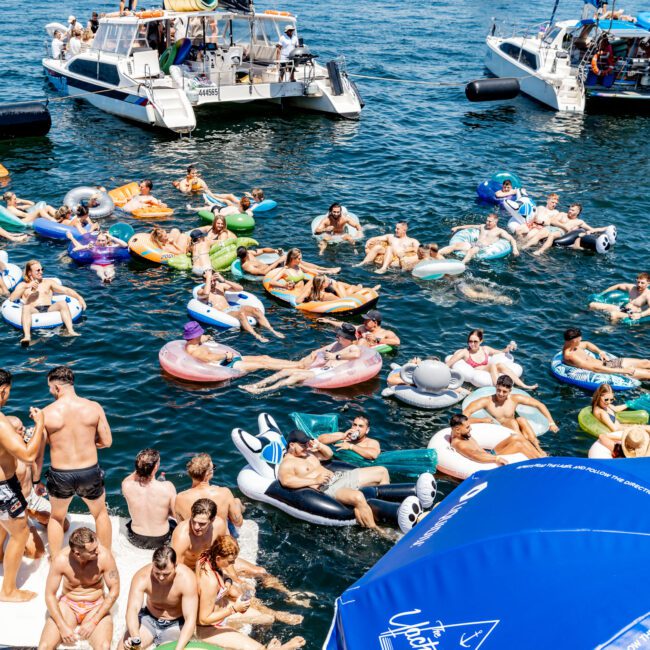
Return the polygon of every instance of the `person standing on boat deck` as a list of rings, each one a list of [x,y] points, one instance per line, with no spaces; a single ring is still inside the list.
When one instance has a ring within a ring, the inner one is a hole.
[[[137,5],[138,0],[120,0],[120,5],[119,10],[121,14],[128,12],[136,11]]]
[[[99,17],[97,12],[93,10],[92,14],[91,19],[90,18],[87,25],[87,29],[90,29],[94,36],[97,32],[99,25]]]
[[[94,650],[108,650],[112,639],[113,623],[110,611],[117,600],[120,589],[119,575],[115,561],[110,550],[100,544],[94,531],[82,526],[71,534],[68,547],[53,557],[45,588],[45,601],[49,615],[44,626],[38,646],[39,650],[55,650],[61,643],[66,646],[76,646],[78,641],[86,641]],[[61,586],[61,594],[57,595]]]
[[[175,642],[175,650],[182,650],[190,640],[195,630],[198,607],[198,592],[196,578],[193,572],[183,564],[177,565],[177,555],[173,548],[164,544],[154,551],[151,563],[146,565],[136,572],[131,583],[126,611],[126,631],[121,648],[131,650]]]
[[[23,602],[30,600],[36,596],[34,592],[17,589],[16,578],[29,535],[29,529],[26,516],[27,502],[22,493],[20,484],[16,476],[16,459],[29,463],[34,462],[42,445],[44,429],[44,416],[42,410],[32,407],[29,412],[35,423],[34,434],[27,445],[18,437],[13,427],[4,414],[0,411],[0,525],[10,536],[6,547],[3,560],[4,577],[0,591],[0,601]],[[12,376],[7,370],[0,370],[0,408],[4,407],[10,395]]]
[[[74,15],[70,15],[68,19],[68,29],[65,33],[64,40],[68,41],[72,36],[76,28],[83,30],[83,24],[79,23]]]
[[[110,549],[112,533],[111,524],[106,507],[104,481],[104,473],[98,463],[97,449],[107,448],[112,445],[112,433],[103,409],[99,403],[77,396],[74,386],[74,375],[71,369],[60,365],[49,372],[47,378],[49,390],[56,400],[44,408],[46,434],[50,449],[50,466],[47,483],[52,511],[47,530],[51,556],[55,557],[62,547],[64,521],[72,498],[76,495],[82,498],[95,520],[97,535],[103,548]],[[40,462],[44,451],[42,444]]]
[[[66,58],[69,59],[81,53],[82,49],[82,43],[81,38],[84,30],[80,27],[75,27],[72,32],[66,50]]]
[[[53,35],[53,39],[51,43],[51,48],[52,58],[59,60],[63,58],[62,54],[65,47],[62,36],[62,32],[59,30],[55,30]]]
[[[286,24],[284,33],[280,37],[276,47],[276,60],[279,61],[279,81],[283,82],[287,72],[290,70],[290,81],[295,81],[295,68],[289,56],[292,51],[299,46],[299,40],[295,32],[295,26],[292,24]]]
[[[127,537],[130,543],[138,548],[153,550],[169,542],[176,524],[174,509],[176,490],[172,482],[165,480],[156,480],[156,474],[160,467],[160,454],[156,449],[146,448],[138,453],[135,460],[135,470],[122,481],[122,493],[126,501],[131,519],[127,524]]]

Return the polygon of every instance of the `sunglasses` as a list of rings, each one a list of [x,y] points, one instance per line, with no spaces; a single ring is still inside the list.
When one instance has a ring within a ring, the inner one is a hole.
[[[610,398],[603,398],[603,401],[606,403],[611,403],[616,401],[617,400],[613,397],[608,397]]]

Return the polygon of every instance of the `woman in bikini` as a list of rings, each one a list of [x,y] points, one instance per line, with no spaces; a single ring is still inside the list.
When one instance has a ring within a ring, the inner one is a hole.
[[[153,244],[163,251],[176,255],[185,254],[188,252],[190,245],[190,240],[189,236],[181,232],[177,229],[171,229],[169,233],[162,228],[158,227],[154,227],[151,234],[151,239]]]
[[[214,219],[211,225],[202,227],[201,230],[206,233],[206,240],[212,243],[224,242],[231,239],[236,239],[237,235],[227,229],[226,221],[225,217],[217,214],[216,213]]]
[[[319,301],[334,301],[351,295],[359,291],[363,288],[361,285],[351,285],[341,281],[336,281],[324,275],[318,275],[308,280],[305,284],[303,292],[296,297],[296,303],[300,304],[304,302]],[[377,284],[376,290],[382,286]]]
[[[291,650],[305,646],[305,639],[296,636],[283,645],[276,637],[265,646],[235,629],[243,624],[270,625],[276,620],[276,613],[262,605],[257,599],[253,598],[253,590],[251,586],[240,581],[234,570],[234,564],[239,553],[239,545],[233,537],[228,535],[217,538],[210,548],[202,553],[197,564],[196,570],[199,598],[199,607],[196,634],[200,640],[234,650]],[[302,621],[302,617],[297,617],[291,621],[296,624]]]
[[[467,347],[456,351],[449,359],[446,363],[451,368],[456,362],[463,360],[474,369],[479,369],[484,370],[490,374],[494,386],[499,375],[507,375],[512,379],[516,386],[526,390],[536,390],[537,384],[531,385],[527,385],[519,379],[515,373],[506,365],[498,362],[492,362],[490,357],[499,354],[506,354],[517,349],[516,343],[511,342],[502,350],[498,350],[488,346],[482,345],[483,339],[483,330],[479,329],[474,329],[469,333],[467,341],[468,343]]]
[[[301,250],[297,248],[292,248],[287,252],[285,266],[280,269],[275,273],[271,283],[271,287],[281,287],[283,288],[303,290],[306,284],[309,279],[308,275],[315,275],[321,273],[330,273],[334,274],[340,272],[340,267],[332,268],[326,268],[307,262],[303,261]]]
[[[617,414],[628,409],[626,404],[614,405],[616,399],[612,387],[608,384],[601,384],[592,396],[592,413],[599,422],[609,429],[610,433],[599,435],[599,442],[605,446],[612,454],[613,458],[624,457],[621,445],[621,439],[624,432],[634,427],[650,433],[650,425],[628,424],[622,423],[617,420]]]

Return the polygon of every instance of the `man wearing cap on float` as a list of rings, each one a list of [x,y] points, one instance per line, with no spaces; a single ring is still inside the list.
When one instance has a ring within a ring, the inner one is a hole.
[[[295,70],[289,57],[290,53],[299,46],[299,41],[295,31],[295,27],[292,23],[285,26],[285,32],[280,37],[276,47],[276,60],[279,61],[279,81],[283,82],[287,71],[291,70],[290,80],[295,82]]]
[[[344,322],[336,332],[336,342],[314,351],[299,361],[295,366],[286,368],[257,383],[241,387],[242,389],[254,394],[259,394],[302,383],[349,361],[359,358],[361,351],[356,343],[357,334],[355,326]]]
[[[357,344],[361,346],[372,347],[380,345],[388,345],[394,347],[399,346],[401,342],[398,336],[392,331],[381,327],[382,318],[380,310],[373,309],[362,315],[364,323],[356,328]],[[342,322],[335,319],[325,318],[319,318],[317,322],[326,323],[337,327],[341,326]]]

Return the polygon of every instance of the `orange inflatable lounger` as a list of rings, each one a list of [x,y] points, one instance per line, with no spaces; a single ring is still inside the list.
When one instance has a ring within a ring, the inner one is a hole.
[[[117,207],[122,207],[131,199],[139,194],[139,184],[135,181],[113,189],[108,192]]]

